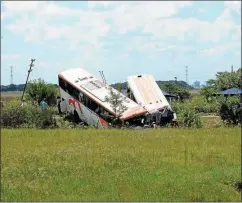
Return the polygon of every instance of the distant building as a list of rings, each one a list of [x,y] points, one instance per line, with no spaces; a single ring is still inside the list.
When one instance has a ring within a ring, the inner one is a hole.
[[[228,96],[231,95],[229,96],[237,95],[241,95],[242,93],[242,89],[236,88],[232,88],[225,90],[220,92],[220,93],[217,94],[221,95]]]

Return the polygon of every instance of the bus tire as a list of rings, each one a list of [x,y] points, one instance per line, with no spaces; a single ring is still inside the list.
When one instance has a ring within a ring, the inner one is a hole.
[[[74,121],[77,125],[80,121],[80,119],[78,114],[77,111],[74,111]]]

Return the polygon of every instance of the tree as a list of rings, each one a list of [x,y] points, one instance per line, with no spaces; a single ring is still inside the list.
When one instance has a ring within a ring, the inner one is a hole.
[[[117,83],[116,89],[117,89],[120,93],[123,88],[123,84],[121,83]]]
[[[216,85],[219,90],[224,90],[236,87],[237,88],[241,88],[241,69],[240,67],[237,71],[231,72],[218,72],[216,75]]]
[[[219,112],[219,114],[222,120],[229,124],[238,125],[238,123],[241,123],[242,111],[242,106],[240,102],[240,97],[232,97],[222,102]]]
[[[111,104],[111,108],[112,108],[115,114],[116,120],[117,120],[122,116],[123,112],[127,110],[127,107],[123,105],[123,103],[124,99],[120,93],[120,92],[117,91],[117,93],[112,89],[114,88],[110,87],[109,88],[110,95],[105,97],[105,102],[107,102]]]
[[[218,89],[216,84],[216,80],[211,79],[207,81],[206,85],[202,88],[200,94],[201,92],[201,94],[205,99],[208,103],[209,102],[212,96],[218,92]]]
[[[161,89],[168,92],[168,93],[173,94],[178,94],[179,90],[180,92],[180,87],[176,84],[172,82],[168,82],[170,83],[166,83],[160,86]]]
[[[34,80],[29,82],[26,89],[26,99],[32,101],[33,103],[36,102],[39,104],[42,100],[44,98],[46,98],[48,105],[55,104],[56,101],[57,91],[57,90],[54,86],[54,85],[46,83],[45,81],[40,78],[38,80]]]
[[[171,94],[175,94],[179,96],[182,102],[183,101],[185,100],[183,99],[190,98],[191,95],[188,89],[183,88],[176,84],[177,83],[171,82],[167,82],[169,83],[166,83],[160,86],[161,89]]]
[[[202,94],[207,101],[208,101],[211,99],[212,95],[219,92],[220,91],[232,88],[234,87],[241,88],[241,68],[234,72],[217,72],[215,80],[211,79],[207,81],[206,85],[201,89],[201,96]]]
[[[201,85],[200,81],[196,81],[193,83],[193,87],[199,89],[200,89]]]

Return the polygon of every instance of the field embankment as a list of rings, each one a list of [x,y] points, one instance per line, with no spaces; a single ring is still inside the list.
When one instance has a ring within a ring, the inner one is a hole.
[[[2,201],[144,201],[240,201],[241,193],[234,188],[235,183],[241,181],[241,141],[239,128],[220,128],[218,129],[200,129],[194,130],[170,129],[134,131],[124,130],[8,130],[2,130],[2,189],[1,193]]]

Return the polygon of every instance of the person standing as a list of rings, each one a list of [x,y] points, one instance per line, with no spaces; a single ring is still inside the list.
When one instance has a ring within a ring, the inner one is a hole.
[[[46,110],[48,105],[45,98],[41,101],[40,105],[41,103],[41,106],[42,110]]]

